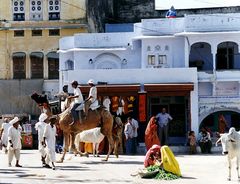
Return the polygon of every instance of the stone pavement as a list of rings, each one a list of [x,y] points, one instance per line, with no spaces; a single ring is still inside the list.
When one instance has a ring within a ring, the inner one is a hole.
[[[64,163],[57,163],[55,171],[50,169],[42,168],[41,169],[40,156],[36,150],[22,150],[20,164],[22,164],[24,168],[7,167],[7,155],[0,153],[0,184],[27,184],[25,183],[33,184],[58,184],[65,183],[63,184],[86,183],[90,183],[107,184],[105,183],[120,184],[130,183],[137,184],[145,184],[149,183],[153,184],[166,183],[173,184],[171,183],[182,184],[195,184],[216,183],[220,184],[233,183],[237,183],[237,178],[235,169],[236,167],[234,162],[233,166],[232,179],[231,183],[226,180],[227,176],[227,164],[226,157],[219,154],[204,155],[200,154],[196,155],[176,155],[176,158],[179,162],[183,177],[180,179],[171,181],[167,181],[150,179],[143,179],[131,176],[132,173],[136,173],[138,169],[143,167],[144,156],[133,156],[121,155],[117,160],[112,154],[110,157],[108,163],[100,160],[104,157],[99,158],[95,158],[90,155],[90,158],[81,157],[68,154]],[[58,159],[61,155],[57,155]]]

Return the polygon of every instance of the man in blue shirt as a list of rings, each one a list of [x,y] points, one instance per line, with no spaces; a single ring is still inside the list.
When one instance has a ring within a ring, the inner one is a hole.
[[[168,125],[169,121],[173,119],[167,112],[166,114],[166,108],[163,108],[161,113],[158,113],[156,116],[156,117],[158,121],[159,138],[160,140],[161,145],[167,145],[168,141],[168,127],[169,127]]]

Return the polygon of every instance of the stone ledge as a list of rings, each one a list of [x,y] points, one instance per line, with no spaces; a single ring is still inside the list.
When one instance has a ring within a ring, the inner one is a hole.
[[[173,152],[174,153],[178,153],[176,154],[181,153],[188,154],[189,152],[189,146],[169,146],[170,148]],[[144,143],[139,143],[139,146],[137,148],[137,153],[142,155],[145,154],[146,154],[146,148]],[[211,148],[212,153],[221,153],[222,151],[222,150],[221,146],[215,147],[217,146],[212,146],[212,150]],[[201,153],[200,147],[198,145],[197,148],[197,153]]]

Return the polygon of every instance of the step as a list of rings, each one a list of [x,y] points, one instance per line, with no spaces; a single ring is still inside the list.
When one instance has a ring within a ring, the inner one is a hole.
[[[186,154],[189,153],[189,146],[169,146],[170,148],[173,152],[174,153],[179,153],[184,154],[182,153]],[[137,153],[140,154],[146,154],[146,148],[144,143],[139,143],[139,146],[137,148]],[[211,148],[212,153],[220,153],[222,152],[222,148],[221,146],[215,147],[217,146],[212,146],[212,150]],[[200,147],[198,145],[197,148],[197,153],[201,153]]]

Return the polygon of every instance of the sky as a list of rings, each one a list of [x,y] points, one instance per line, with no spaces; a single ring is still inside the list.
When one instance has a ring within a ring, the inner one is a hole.
[[[155,0],[155,9],[158,10],[164,10],[168,9],[172,6],[174,6],[175,9],[186,9],[203,8],[207,8],[220,7],[239,6],[240,6],[240,0]]]

